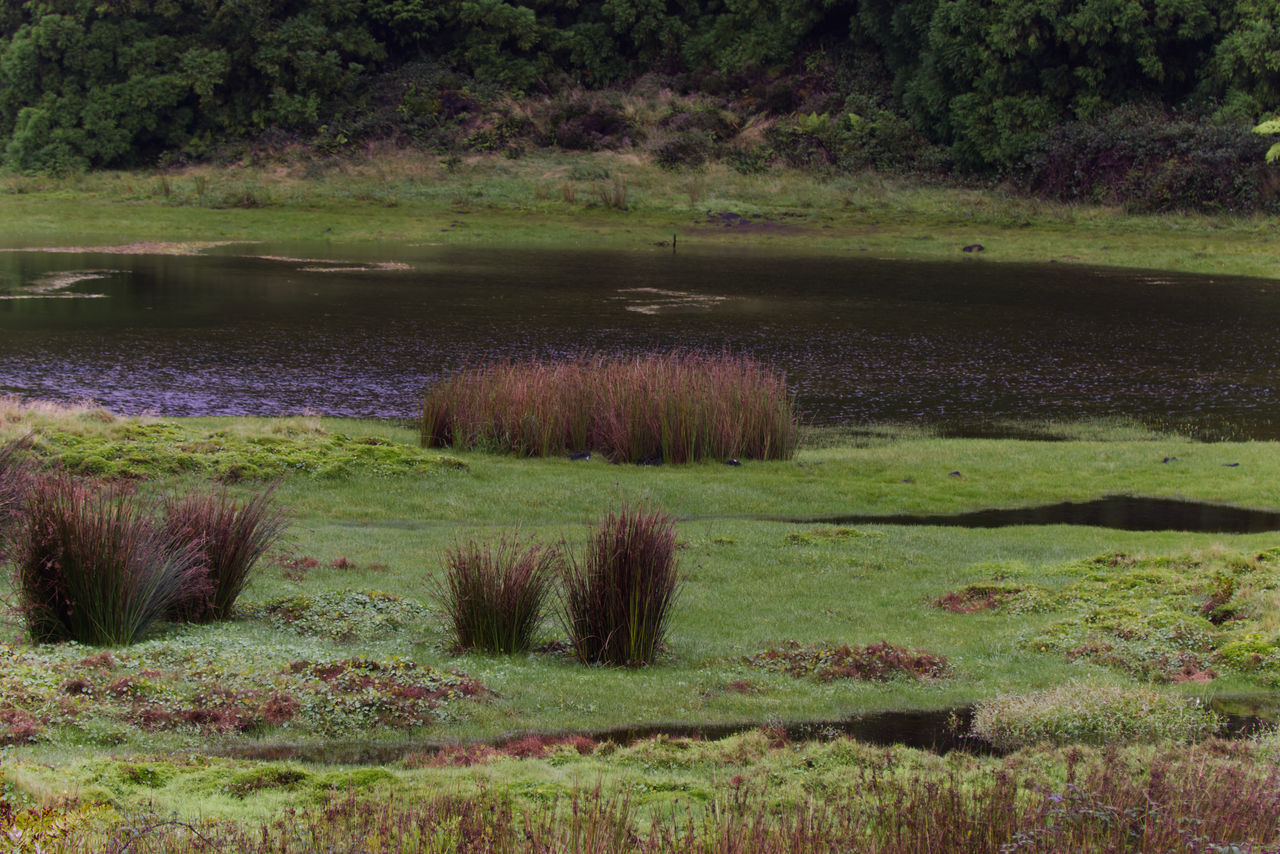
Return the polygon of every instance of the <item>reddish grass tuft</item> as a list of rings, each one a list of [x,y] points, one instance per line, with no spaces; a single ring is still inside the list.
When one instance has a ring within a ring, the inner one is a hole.
[[[666,626],[680,586],[674,518],[658,511],[627,507],[610,513],[590,532],[583,561],[570,561],[565,574],[560,616],[578,658],[585,663],[629,666],[650,664],[665,640]]]
[[[496,653],[514,653],[526,651],[532,646],[533,636],[542,618],[545,602],[562,561],[559,549],[523,541],[516,535],[502,537],[496,544],[481,545],[471,541],[452,547],[446,555],[447,568],[439,593],[457,648],[478,649]]]
[[[283,535],[286,524],[283,512],[271,502],[271,488],[240,504],[224,492],[212,495],[193,495],[169,501],[166,506],[164,527],[167,534],[175,543],[192,543],[196,546],[201,573],[199,579],[188,584],[170,610],[170,616],[192,622],[208,622],[227,619],[259,560]]]
[[[69,640],[98,645],[118,645],[132,643],[155,620],[161,617],[199,576],[194,546],[176,541],[158,529],[135,497],[112,491],[95,491],[62,477],[38,479],[30,495],[23,526],[14,544],[14,584],[28,633],[36,644]]]
[[[423,402],[422,445],[488,449],[530,456],[547,456],[577,450],[598,450],[614,462],[656,462],[681,463],[710,459],[788,459],[795,451],[799,425],[783,377],[750,358],[680,351],[634,357],[583,356],[567,361],[501,362],[463,371],[435,385]]]

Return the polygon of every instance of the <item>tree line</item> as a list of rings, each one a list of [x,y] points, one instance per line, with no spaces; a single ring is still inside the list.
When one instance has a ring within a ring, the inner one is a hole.
[[[5,166],[20,171],[150,164],[167,152],[206,151],[219,142],[279,131],[315,139],[359,114],[383,116],[388,125],[421,118],[423,101],[446,114],[451,91],[497,91],[513,98],[619,85],[646,73],[668,74],[687,88],[724,86],[732,76],[781,77],[823,57],[827,83],[874,100],[946,154],[954,168],[982,173],[1012,169],[1067,128],[1113,124],[1117,115],[1157,112],[1193,127],[1218,128],[1252,123],[1280,108],[1280,0],[575,0],[25,0],[0,6],[0,148]]]

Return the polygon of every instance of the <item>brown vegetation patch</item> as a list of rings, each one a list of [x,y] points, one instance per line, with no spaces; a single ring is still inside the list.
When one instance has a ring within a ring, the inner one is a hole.
[[[973,584],[957,591],[951,591],[933,602],[934,607],[957,613],[975,613],[980,611],[997,609],[1016,594],[1021,592],[1023,588],[998,585]]]
[[[846,645],[835,647],[807,644],[791,641],[778,648],[771,648],[747,657],[746,662],[758,667],[787,673],[794,676],[810,676],[824,682],[840,679],[852,679],[882,681],[904,676],[916,678],[939,678],[948,675],[948,664],[945,657],[922,650],[910,650],[883,641],[865,646]]]

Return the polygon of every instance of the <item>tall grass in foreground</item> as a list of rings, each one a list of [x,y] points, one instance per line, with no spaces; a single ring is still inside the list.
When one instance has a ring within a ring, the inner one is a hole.
[[[13,548],[14,584],[30,638],[37,643],[71,640],[88,644],[117,646],[132,643],[154,621],[163,616],[189,585],[198,581],[200,569],[194,544],[176,544],[157,526],[134,497],[112,492],[94,491],[63,477],[38,480],[28,499],[24,523]]]
[[[729,458],[784,459],[795,453],[799,426],[783,377],[749,357],[678,352],[635,357],[584,356],[568,361],[499,362],[461,372],[437,384],[424,398],[421,437],[422,445],[498,450],[531,456],[546,456],[570,450],[596,450],[615,462],[663,461],[673,463]]]
[[[169,616],[194,623],[229,619],[236,601],[261,557],[283,536],[286,525],[284,514],[272,501],[270,488],[240,504],[224,492],[208,495],[194,494],[170,500],[165,506],[163,528],[166,535],[176,545],[191,544],[195,547],[198,575],[187,584],[169,610]]]
[[[604,663],[623,666],[650,664],[663,642],[667,622],[680,585],[677,562],[674,519],[668,515],[636,507],[608,513],[590,533],[583,560],[571,560],[565,575],[561,617],[577,656],[585,663]]]
[[[440,592],[444,610],[457,646],[462,649],[477,649],[498,653],[517,653],[530,648],[561,561],[558,549],[531,542],[524,542],[514,535],[504,537],[496,544],[481,545],[471,541],[451,547],[446,556],[447,568]]]
[[[792,804],[779,804],[767,790],[749,784],[720,794],[689,817],[658,810],[645,828],[627,795],[579,789],[558,802],[539,802],[521,813],[501,794],[402,796],[390,794],[372,801],[353,794],[332,794],[327,802],[260,824],[188,824],[157,814],[138,816],[103,831],[40,840],[46,849],[73,852],[158,852],[231,851],[288,854],[311,851],[412,852],[580,852],[584,854],[682,854],[693,851],[709,854],[797,854],[801,852],[858,852],[862,854],[1052,854],[1077,851],[1170,852],[1274,851],[1280,842],[1280,775],[1275,768],[1207,756],[1157,756],[1153,762],[1127,761],[1113,753],[1067,769],[1066,783],[1031,782],[1026,766],[1004,768],[975,780],[952,773],[942,776],[876,764],[851,771],[847,789]],[[7,830],[0,812],[0,832]]]

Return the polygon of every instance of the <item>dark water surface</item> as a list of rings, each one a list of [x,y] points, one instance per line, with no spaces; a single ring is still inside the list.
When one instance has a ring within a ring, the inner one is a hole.
[[[575,251],[464,249],[401,245],[363,249],[258,245],[224,246],[195,257],[0,252],[0,391],[61,400],[90,398],[120,412],[154,411],[166,415],[291,413],[308,410],[334,415],[393,417],[413,415],[421,390],[445,371],[495,357],[552,356],[586,349],[621,352],[683,346],[750,353],[786,371],[806,418],[819,423],[878,421],[924,422],[962,431],[1004,420],[1127,417],[1219,435],[1265,438],[1280,437],[1280,284],[1261,280],[1183,276],[1053,265],[1003,265],[977,259],[947,263],[888,262],[851,254],[845,258],[788,257],[764,252]],[[402,268],[373,268],[372,262],[397,262]],[[69,282],[61,274],[97,276]]]

